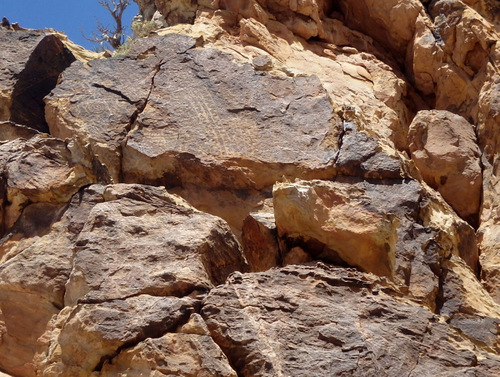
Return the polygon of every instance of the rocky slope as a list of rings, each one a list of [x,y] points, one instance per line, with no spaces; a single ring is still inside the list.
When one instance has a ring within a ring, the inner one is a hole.
[[[140,0],[142,19],[170,25],[134,42],[127,53],[102,60],[80,49],[58,33],[0,29],[0,191],[0,375],[25,377],[196,376],[494,376],[500,375],[500,10],[495,0],[416,0],[190,1]]]

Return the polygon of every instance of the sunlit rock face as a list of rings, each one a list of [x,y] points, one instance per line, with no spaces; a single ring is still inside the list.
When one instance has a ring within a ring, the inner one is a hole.
[[[20,377],[203,376],[416,376],[497,376],[500,369],[500,189],[499,8],[493,0],[385,1],[260,1],[187,1],[137,0],[142,20],[162,27],[109,59],[78,48],[61,34],[0,27],[0,164],[0,375]]]

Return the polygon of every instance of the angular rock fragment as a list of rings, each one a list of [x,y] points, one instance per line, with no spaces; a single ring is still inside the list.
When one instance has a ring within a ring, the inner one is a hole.
[[[397,218],[391,214],[383,212],[368,205],[364,190],[353,186],[334,182],[318,181],[306,182],[302,181],[297,183],[279,183],[274,186],[273,193],[276,223],[280,237],[297,238],[305,238],[305,243],[309,240],[314,240],[326,246],[327,250],[323,250],[320,255],[322,259],[331,261],[335,258],[339,258],[352,266],[358,266],[363,270],[390,277],[394,276],[395,252],[395,245],[397,238]]]
[[[476,226],[481,198],[482,178],[482,172],[480,162],[480,152],[473,126],[463,118],[447,111],[432,110],[419,112],[412,122],[408,136],[409,146],[412,158],[421,173],[424,180],[432,187],[440,192],[443,197],[455,210],[461,217]]]
[[[0,27],[0,49],[3,53],[0,62],[0,121],[10,120],[46,133],[48,129],[45,119],[43,97],[49,93],[56,85],[59,74],[75,60],[73,55],[56,36],[33,30],[12,31]]]
[[[72,149],[62,141],[43,134],[39,134],[27,140],[18,138],[0,144],[0,183],[3,187],[5,203],[3,225],[5,230],[13,225],[22,211],[23,207],[30,203],[42,202],[55,203],[65,203],[69,201],[72,195],[82,187],[93,182],[94,177],[87,167],[86,162],[81,160],[77,149]]]
[[[440,314],[447,317],[447,322],[453,327],[472,340],[477,344],[488,348],[493,352],[499,353],[500,349],[500,305],[496,303],[476,278],[473,272],[459,259],[452,257],[450,260],[445,262],[443,266],[445,268],[443,275],[441,304],[439,310]]]
[[[430,194],[415,180],[387,180],[367,182],[355,177],[338,177],[336,182],[317,181],[276,184],[274,191],[274,203],[276,223],[282,244],[283,261],[294,263],[317,259],[340,265],[356,266],[363,270],[390,277],[407,289],[407,293],[432,309],[436,309],[442,272],[442,263],[453,255],[460,256],[477,274],[478,264],[478,254],[474,229],[455,215],[444,213],[437,199],[430,199]]]
[[[401,161],[394,155],[390,155],[384,151],[376,140],[365,133],[357,131],[356,123],[350,122],[344,122],[344,133],[341,140],[341,147],[339,153],[335,162],[335,166],[338,170],[338,174],[375,179],[392,178],[399,178],[405,175],[403,171]]]
[[[226,357],[211,337],[202,318],[197,314],[193,314],[189,322],[182,326],[177,333],[169,333],[159,338],[149,338],[135,346],[124,350],[109,362],[105,363],[98,377],[105,377],[118,376],[122,374],[148,376],[167,375],[187,377],[195,376],[200,377],[236,377],[236,373],[229,364]]]
[[[242,227],[242,241],[243,251],[246,259],[252,272],[257,272],[264,271],[277,266],[281,265],[281,254],[278,242],[278,234],[273,214],[262,212],[264,213],[251,213],[244,221]]]
[[[37,374],[44,377],[52,377],[64,375],[71,376],[89,376],[93,371],[98,371],[106,364],[123,348],[133,346],[149,338],[159,338],[164,334],[175,329],[189,319],[190,314],[196,311],[197,301],[188,298],[157,297],[146,295],[141,295],[122,300],[112,300],[97,304],[82,304],[75,307],[67,307],[61,312],[54,326],[53,332],[46,335],[43,341],[54,342],[47,344],[47,353],[37,355]]]
[[[428,375],[429,370],[451,376],[465,375],[470,372],[491,377],[500,367],[500,357],[480,348],[467,338],[451,328],[443,319],[409,300],[401,298],[386,281],[373,276],[347,269],[321,265],[291,266],[256,274],[233,275],[225,285],[214,288],[203,303],[202,314],[214,339],[226,354],[240,376],[273,376],[277,375],[298,376],[376,376]]]

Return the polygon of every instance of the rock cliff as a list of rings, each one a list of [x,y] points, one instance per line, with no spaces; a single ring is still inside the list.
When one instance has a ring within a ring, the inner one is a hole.
[[[58,32],[0,29],[0,248],[0,375],[19,377],[204,376],[499,376],[500,368],[500,8],[494,0],[299,0],[139,0],[141,19],[166,26],[132,43],[128,50],[106,59],[78,48]]]

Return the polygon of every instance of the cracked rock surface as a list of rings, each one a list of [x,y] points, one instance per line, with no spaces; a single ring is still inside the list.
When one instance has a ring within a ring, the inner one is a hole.
[[[500,376],[500,80],[499,19],[495,0],[418,0],[191,1],[137,0],[143,19],[168,26],[132,43],[129,50],[106,59],[78,48],[59,33],[0,28],[0,327],[0,377],[67,377],[406,376]]]

